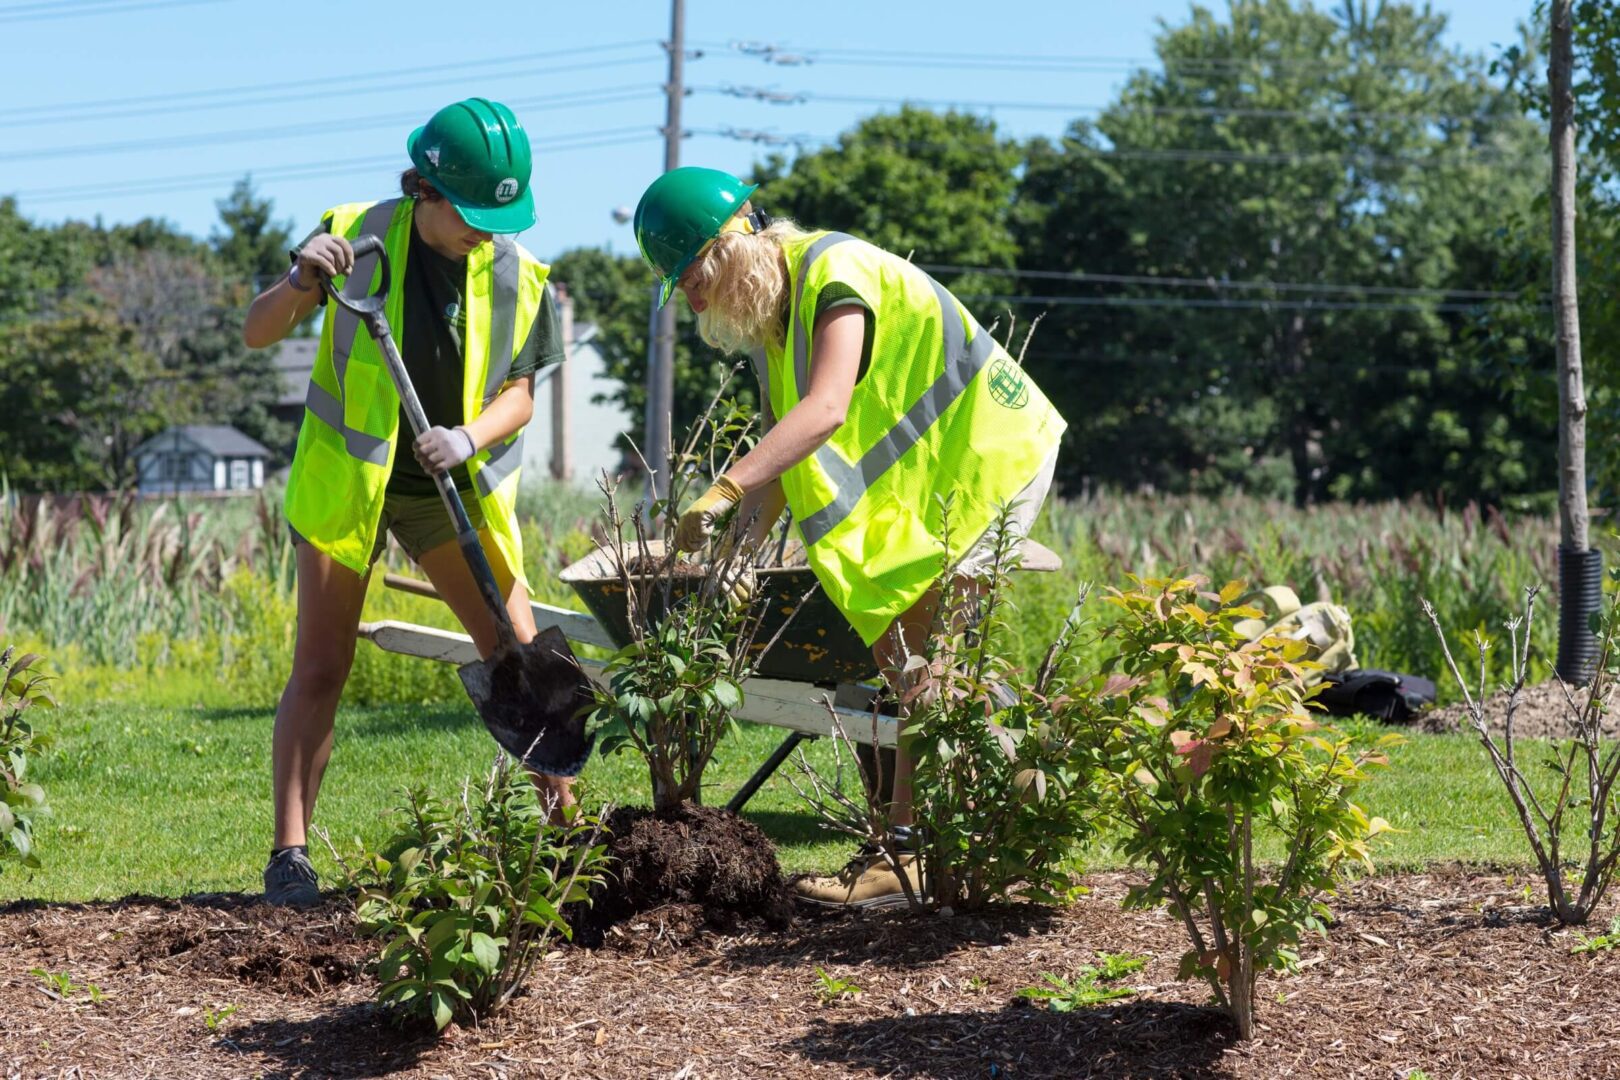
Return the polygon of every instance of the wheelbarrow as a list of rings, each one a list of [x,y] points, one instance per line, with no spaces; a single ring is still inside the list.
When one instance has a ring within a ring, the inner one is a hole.
[[[871,650],[820,588],[796,541],[784,548],[778,565],[755,568],[756,587],[764,607],[754,649],[761,652],[775,638],[775,642],[757,661],[756,673],[759,678],[821,687],[833,691],[834,702],[868,710],[876,693],[879,673]],[[667,581],[670,604],[700,586],[703,578],[620,573],[619,554],[612,548],[602,547],[561,571],[560,579],[571,586],[618,648],[629,644],[633,638],[629,619],[626,578],[652,600],[655,620]],[[819,733],[795,728],[733,797],[727,808],[737,811],[801,742]],[[1023,541],[1019,570],[1054,572],[1063,565],[1056,554],[1032,540]],[[867,775],[874,774],[872,756],[880,751],[857,739]],[[667,553],[662,541],[649,541],[644,549],[647,556],[661,560]],[[891,759],[880,772],[892,783],[894,769]],[[854,727],[844,723],[845,733],[871,728],[870,722]],[[897,727],[897,717],[885,717],[890,725]]]
[[[743,702],[735,718],[785,729],[789,734],[730,799],[726,808],[738,812],[802,741],[843,731],[866,756],[895,745],[899,725],[897,716],[871,710],[880,688],[870,650],[820,591],[803,600],[816,580],[808,565],[796,564],[791,545],[782,565],[756,569],[758,584],[769,599],[759,641],[769,641],[791,613],[794,617],[743,689]],[[532,601],[531,605],[537,630],[558,629],[573,643],[617,650],[631,641],[623,582],[611,551],[601,549],[563,569],[559,577],[573,588],[591,614]],[[478,658],[468,635],[397,621],[362,622],[359,634],[386,651],[449,663],[462,663]],[[1062,567],[1061,560],[1041,544],[1025,540],[1021,570],[1049,573]],[[429,597],[437,595],[429,582],[390,573],[384,580],[387,587]],[[593,679],[603,682],[602,664],[580,656],[580,668]],[[671,586],[672,599],[698,582],[676,579]],[[646,582],[648,576],[632,574],[631,582]]]

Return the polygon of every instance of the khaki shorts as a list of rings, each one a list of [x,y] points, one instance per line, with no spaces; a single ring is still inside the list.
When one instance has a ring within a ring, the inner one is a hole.
[[[457,540],[456,527],[440,496],[411,496],[386,493],[374,546],[368,565],[374,565],[385,549],[390,532],[413,562],[420,563],[422,555],[443,544]],[[474,531],[482,530],[486,521],[476,500],[464,494],[463,502]],[[289,526],[294,543],[307,543],[307,539]]]
[[[1014,497],[1008,519],[1008,530],[1022,539],[1027,536],[1049,493],[1054,476],[1057,453],[1055,449],[1042,466],[1036,477]],[[995,551],[995,527],[993,523],[956,565],[957,576],[977,578],[989,576],[994,565]]]

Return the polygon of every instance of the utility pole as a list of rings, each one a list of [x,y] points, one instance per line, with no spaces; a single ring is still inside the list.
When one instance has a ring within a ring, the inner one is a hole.
[[[553,478],[561,482],[571,481],[573,472],[571,452],[570,375],[572,345],[574,338],[574,304],[567,288],[558,283],[553,290],[559,310],[565,356],[564,362],[558,365],[550,377],[551,434],[552,438],[550,471]]]
[[[1573,87],[1573,0],[1553,0],[1551,7],[1551,50],[1549,68],[1554,307],[1559,398],[1559,503],[1560,525],[1559,572],[1560,581],[1557,674],[1568,683],[1585,684],[1593,675],[1599,644],[1589,621],[1602,602],[1602,553],[1590,548],[1585,461],[1585,420],[1587,408],[1582,377],[1575,250],[1576,186],[1576,123]]]
[[[674,350],[676,331],[676,307],[671,303],[654,312],[648,371],[644,453],[650,473],[650,494],[658,500],[668,497],[670,480],[671,420],[674,392]],[[670,39],[668,43],[669,73],[666,85],[666,109],[664,171],[678,167],[681,137],[681,108],[684,95],[684,0],[672,0]],[[653,302],[656,310],[657,292],[655,288]]]

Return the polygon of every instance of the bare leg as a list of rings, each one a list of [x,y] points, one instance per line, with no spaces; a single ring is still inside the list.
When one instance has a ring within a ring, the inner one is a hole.
[[[272,745],[276,848],[305,844],[322,777],[331,753],[335,711],[353,661],[359,620],[368,581],[306,542],[295,545],[297,564],[297,631],[292,670],[276,711]]]
[[[457,542],[449,541],[422,554],[419,564],[443,599],[472,638],[480,656],[487,659],[494,651],[497,640],[495,622],[475,581]],[[537,634],[526,588],[517,581],[499,557],[491,535],[486,528],[479,535],[495,574],[498,588],[506,600],[506,607],[519,643],[529,643]],[[558,809],[574,805],[572,778],[556,777],[538,773],[531,773],[542,800],[555,800]]]

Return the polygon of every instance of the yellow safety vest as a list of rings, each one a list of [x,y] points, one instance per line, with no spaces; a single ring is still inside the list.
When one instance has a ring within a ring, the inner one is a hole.
[[[821,232],[783,244],[792,298],[784,341],[765,349],[763,379],[774,416],[782,417],[807,393],[817,297],[832,282],[854,289],[870,308],[875,323],[869,368],[854,389],[845,422],[818,451],[783,474],[784,492],[801,530],[810,564],[827,593],[868,645],[877,642],[893,621],[927,593],[947,557],[954,563],[985,533],[1000,509],[1034,479],[1059,442],[1067,424],[1028,375],[942,286],[908,262],[846,234]],[[941,500],[951,499],[948,538]]]
[[[361,575],[367,572],[398,441],[400,402],[380,350],[354,314],[332,303],[325,317],[284,502],[288,523],[319,550]],[[463,409],[468,422],[479,415],[505,384],[514,359],[538,315],[549,269],[507,236],[500,235],[470,252],[466,260]],[[515,513],[523,440],[522,428],[505,442],[481,450],[468,462],[475,494],[500,558],[514,578],[524,582],[521,539]],[[400,350],[409,347],[402,339],[404,284],[415,203],[411,199],[341,205],[322,215],[332,233],[353,240],[365,234],[382,237],[389,257],[391,277],[385,311]],[[333,283],[353,294],[374,289],[381,262],[373,255],[357,261],[354,273]]]

